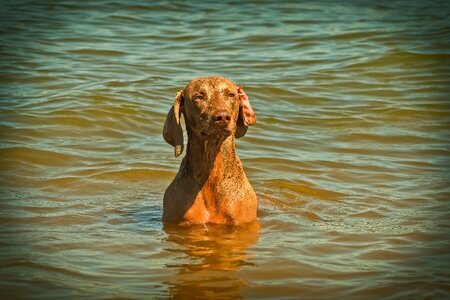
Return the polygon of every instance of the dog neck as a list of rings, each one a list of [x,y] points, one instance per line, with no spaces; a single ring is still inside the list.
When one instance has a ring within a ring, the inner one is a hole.
[[[235,174],[240,163],[238,163],[239,159],[236,154],[235,147],[235,139],[233,134],[226,136],[208,136],[188,131],[188,140],[186,154],[182,164],[184,172],[184,176],[192,177],[197,183],[202,184],[208,181],[220,182],[225,177],[230,174]]]

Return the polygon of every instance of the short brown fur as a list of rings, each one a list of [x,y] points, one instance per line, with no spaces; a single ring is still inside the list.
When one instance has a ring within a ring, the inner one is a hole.
[[[180,115],[184,116],[188,138],[186,154],[181,163],[178,173],[165,192],[163,220],[169,223],[176,223],[182,225],[211,223],[236,225],[256,220],[257,204],[257,197],[245,174],[240,160],[235,151],[235,137],[239,138],[245,135],[248,126],[256,122],[256,117],[242,88],[225,77],[214,76],[195,78],[184,89],[177,93],[174,104],[169,112],[164,126],[163,135],[166,141],[175,147],[175,156],[180,155],[183,150],[183,134],[180,122]]]

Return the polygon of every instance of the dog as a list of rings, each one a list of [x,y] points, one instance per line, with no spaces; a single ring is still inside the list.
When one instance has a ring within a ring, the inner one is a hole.
[[[217,224],[238,225],[251,222],[257,219],[257,196],[244,172],[242,164],[235,150],[235,138],[241,138],[246,134],[248,127],[256,122],[256,116],[242,87],[236,84],[229,79],[221,76],[198,77],[189,82],[186,87],[178,92],[175,97],[174,103],[167,115],[163,130],[163,136],[166,142],[175,148],[175,156],[179,156],[183,151],[183,131],[180,121],[182,115],[184,118],[188,139],[186,152],[176,176],[165,192],[163,202],[163,221],[167,223],[175,223],[181,225],[203,224],[212,223]]]

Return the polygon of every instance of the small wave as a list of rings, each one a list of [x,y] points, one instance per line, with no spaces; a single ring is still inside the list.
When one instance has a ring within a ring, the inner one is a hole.
[[[350,215],[351,217],[362,218],[367,218],[371,219],[376,218],[382,218],[385,216],[380,213],[373,210],[368,210],[368,211],[357,213]]]
[[[142,169],[129,169],[131,170],[108,171],[97,174],[92,176],[91,178],[98,179],[120,180],[133,181],[154,180],[161,179],[166,180],[174,178],[175,173],[171,171],[158,170]]]
[[[68,51],[73,54],[83,55],[96,56],[122,56],[126,55],[126,53],[122,51],[105,49],[90,49],[85,48],[81,49],[73,50]]]
[[[310,198],[323,200],[330,201],[339,201],[345,194],[338,192],[315,187],[305,182],[292,181],[281,179],[276,180],[269,180],[265,181],[264,185],[271,188],[278,190],[286,189],[296,194],[300,197]]]
[[[81,156],[70,154],[47,150],[45,150],[27,147],[11,147],[9,148],[4,148],[0,149],[0,156],[10,161],[19,161],[27,164],[47,166],[60,167],[73,165],[76,162],[85,160]]]
[[[89,280],[95,280],[96,276],[89,274],[70,270],[66,268],[60,267],[56,267],[49,264],[37,263],[32,261],[24,260],[15,260],[2,265],[2,268],[19,268],[32,269],[44,271],[51,273],[54,273],[68,276],[81,278]]]

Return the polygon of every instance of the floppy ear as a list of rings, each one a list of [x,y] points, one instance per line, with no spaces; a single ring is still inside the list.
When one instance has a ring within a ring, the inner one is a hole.
[[[238,93],[241,103],[241,105],[239,111],[239,115],[236,128],[235,135],[236,138],[239,138],[245,135],[249,126],[254,124],[256,121],[256,116],[250,104],[248,97],[244,91],[242,87],[238,86]]]
[[[184,145],[183,142],[183,131],[181,126],[180,119],[184,103],[182,89],[176,95],[174,103],[169,112],[166,119],[163,130],[163,136],[166,142],[175,147],[175,156],[177,157],[182,153]]]

